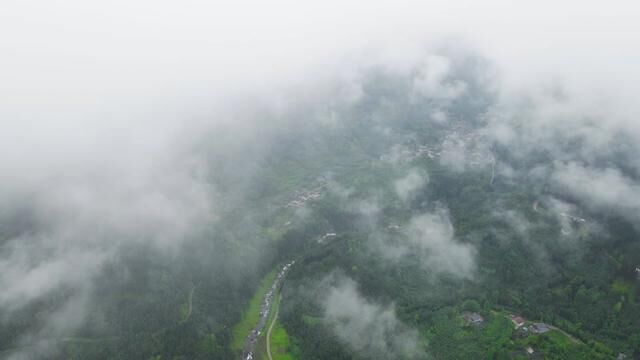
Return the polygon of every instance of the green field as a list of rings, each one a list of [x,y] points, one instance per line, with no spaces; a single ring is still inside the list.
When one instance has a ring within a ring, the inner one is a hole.
[[[289,336],[287,332],[281,325],[278,321],[271,332],[271,346],[272,356],[274,360],[292,360],[296,358],[290,353],[290,349],[291,345]]]

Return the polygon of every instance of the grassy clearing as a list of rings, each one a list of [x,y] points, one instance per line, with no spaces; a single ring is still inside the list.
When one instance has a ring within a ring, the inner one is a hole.
[[[290,339],[286,330],[281,325],[279,322],[276,322],[271,334],[271,346],[272,356],[274,360],[294,360],[293,354],[290,354]]]
[[[260,317],[260,306],[265,295],[271,286],[276,276],[276,270],[274,269],[263,278],[259,287],[254,294],[249,303],[247,308],[243,314],[241,321],[233,328],[233,338],[231,344],[231,350],[235,352],[241,352],[245,339],[258,322]]]
[[[552,330],[547,333],[546,334],[548,340],[558,345],[558,346],[562,346],[568,348],[570,348],[574,346],[578,346],[579,345],[575,343],[563,333],[557,330]]]
[[[294,360],[295,358],[290,352],[290,339],[286,330],[282,326],[278,320],[276,319],[274,326],[271,332],[271,337],[270,342],[271,348],[271,352],[273,360]],[[280,293],[275,295],[275,299],[270,314],[269,320],[267,323],[267,329],[271,324],[275,315],[279,308],[281,299]],[[265,341],[261,342],[260,347],[261,351],[261,355],[260,359],[268,359],[266,344],[266,335],[269,331],[265,330]]]
[[[322,319],[318,317],[315,317],[307,315],[303,315],[302,319],[305,324],[310,325],[312,326],[317,325],[322,323]]]
[[[635,303],[635,291],[633,283],[621,279],[617,279],[612,283],[611,288],[614,293],[625,298],[625,300],[631,303]]]

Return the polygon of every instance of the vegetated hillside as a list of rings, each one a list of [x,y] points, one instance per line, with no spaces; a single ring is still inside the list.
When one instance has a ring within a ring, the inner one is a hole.
[[[447,83],[465,82],[464,93],[446,98],[414,94],[415,73],[401,75],[377,68],[364,76],[361,96],[356,100],[319,105],[306,103],[287,115],[286,127],[268,132],[258,145],[248,142],[243,150],[254,158],[228,157],[214,153],[209,157],[210,181],[218,190],[218,202],[224,205],[209,226],[195,231],[176,252],[163,253],[140,244],[123,247],[104,267],[93,291],[98,301],[82,307],[89,320],[67,337],[25,342],[24,335],[43,327],[40,315],[57,309],[70,294],[61,289],[45,301],[35,303],[8,318],[0,330],[0,349],[7,354],[23,349],[54,348],[61,357],[107,359],[229,359],[239,355],[231,350],[232,332],[262,279],[278,262],[297,259],[283,287],[279,318],[291,344],[291,358],[308,359],[434,358],[443,359],[492,358],[614,358],[620,353],[640,357],[640,308],[635,268],[640,262],[640,245],[635,224],[626,215],[594,207],[553,180],[547,171],[560,154],[569,159],[583,150],[580,142],[564,139],[559,149],[515,147],[492,138],[489,116],[496,106],[496,94],[480,80],[485,64],[474,57],[458,62]],[[541,334],[516,331],[508,316],[520,315],[530,323],[545,323],[558,328]],[[29,222],[17,224],[9,214],[3,217],[6,238],[30,229]],[[463,317],[470,313],[482,316],[482,322],[471,324]],[[46,327],[37,339],[46,338]],[[611,154],[612,163],[622,155]]]
[[[638,356],[640,352],[640,307],[637,303],[638,280],[635,268],[640,262],[637,228],[627,216],[599,208],[576,196],[549,177],[532,174],[531,169],[552,167],[558,156],[546,146],[522,156],[517,150],[486,140],[485,108],[464,103],[484,94],[472,94],[451,107],[471,110],[453,114],[446,126],[427,122],[418,115],[421,106],[402,101],[402,91],[384,93],[384,102],[375,101],[379,87],[374,87],[361,102],[351,124],[353,138],[341,140],[331,135],[326,142],[336,141],[325,154],[315,153],[289,171],[295,173],[305,168],[305,164],[325,163],[332,177],[321,199],[305,203],[305,213],[282,238],[301,259],[288,280],[281,306],[282,321],[303,359],[427,357],[459,359],[470,358],[615,358],[620,354]],[[360,297],[358,305],[372,310],[354,317],[373,316],[367,320],[333,315],[330,292],[341,288],[341,278],[354,280]],[[392,308],[398,321],[417,332],[411,353],[399,352],[391,334],[394,327],[377,328],[377,324],[391,321],[374,315]],[[521,315],[529,324],[539,322],[560,329],[539,335],[514,329],[508,315]],[[558,145],[564,158],[579,159],[586,145],[571,141]],[[380,128],[361,125],[357,119],[376,119],[382,111],[387,117]],[[485,318],[481,326],[467,325],[462,316],[475,311]],[[613,154],[608,161],[617,163],[619,154]],[[379,336],[386,345],[372,344]],[[359,157],[349,165],[353,153]],[[463,252],[465,243],[473,251]],[[439,235],[437,226],[445,227]]]

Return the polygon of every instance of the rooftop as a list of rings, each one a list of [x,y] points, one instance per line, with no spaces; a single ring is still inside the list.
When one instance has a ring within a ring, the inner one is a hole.
[[[547,324],[543,323],[534,323],[532,326],[532,330],[533,330],[538,333],[543,333],[547,332],[551,330],[549,326]]]
[[[475,313],[467,313],[463,314],[463,318],[466,322],[471,323],[480,323],[484,321],[484,319],[480,314],[473,312]]]

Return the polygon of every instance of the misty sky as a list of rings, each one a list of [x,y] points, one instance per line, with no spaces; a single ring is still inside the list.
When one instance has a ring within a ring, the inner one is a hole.
[[[305,2],[292,1],[260,2],[239,1],[227,2],[183,1],[179,5],[166,1],[112,1],[100,4],[84,1],[9,1],[4,1],[0,15],[0,100],[0,118],[4,127],[0,137],[0,172],[14,174],[22,182],[56,161],[68,164],[91,149],[91,157],[116,144],[131,146],[145,158],[172,141],[176,133],[209,122],[229,120],[221,111],[221,104],[252,94],[274,104],[282,100],[283,89],[332,77],[347,77],[359,67],[377,63],[399,67],[408,66],[436,46],[473,48],[496,63],[503,86],[561,86],[582,95],[580,102],[596,110],[605,105],[627,118],[640,109],[634,100],[640,78],[640,47],[637,37],[640,30],[637,20],[640,10],[630,2],[572,1],[568,2],[452,1],[339,1]]]
[[[567,1],[560,4],[552,1],[521,2],[499,1],[329,1],[317,2],[277,1],[268,3],[253,1],[185,1],[178,4],[167,1],[114,1],[99,4],[85,1],[10,1],[4,1],[0,21],[2,56],[2,96],[9,105],[26,105],[27,99],[52,106],[50,96],[54,91],[57,105],[81,102],[87,105],[105,104],[105,96],[122,100],[135,96],[203,96],[204,90],[222,92],[246,88],[268,90],[276,84],[310,76],[310,66],[345,66],[346,57],[371,57],[371,52],[378,53],[381,46],[387,46],[384,56],[400,62],[425,46],[425,40],[440,40],[442,36],[460,36],[454,41],[467,41],[523,76],[532,71],[555,71],[556,75],[593,74],[593,70],[606,71],[606,76],[625,74],[639,61],[639,46],[635,40],[639,29],[636,20],[640,10],[630,1]],[[96,97],[104,98],[96,104]]]

